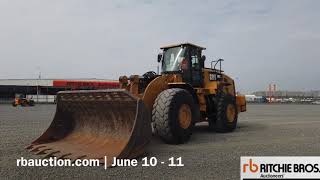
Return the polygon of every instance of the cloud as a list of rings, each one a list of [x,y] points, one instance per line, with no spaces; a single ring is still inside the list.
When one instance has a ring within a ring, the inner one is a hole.
[[[265,89],[269,83],[277,83],[279,88],[292,90],[315,89],[320,89],[319,68],[320,64],[318,48],[320,44],[319,34],[320,30],[319,17],[319,1],[294,1],[290,0],[274,1],[270,0],[260,1],[155,1],[150,0],[122,1],[105,1],[101,0],[93,1],[84,0],[56,1],[30,0],[31,1],[5,0],[0,2],[0,73],[0,78],[37,78],[37,66],[41,69],[43,76],[49,78],[110,78],[117,79],[119,75],[141,74],[149,70],[156,70],[156,56],[161,45],[172,43],[190,41],[207,47],[206,54],[208,67],[211,60],[218,58],[225,58],[224,68],[227,72],[237,79],[240,91],[249,91]]]

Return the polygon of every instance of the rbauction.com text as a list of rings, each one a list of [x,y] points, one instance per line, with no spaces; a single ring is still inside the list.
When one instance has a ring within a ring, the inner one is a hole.
[[[58,166],[98,166],[100,165],[100,161],[97,159],[77,159],[73,161],[69,159],[59,159],[55,157],[51,157],[47,159],[26,159],[22,157],[19,159],[17,159],[17,166],[19,166],[26,167],[24,166],[32,167],[37,166],[53,166],[51,167]]]

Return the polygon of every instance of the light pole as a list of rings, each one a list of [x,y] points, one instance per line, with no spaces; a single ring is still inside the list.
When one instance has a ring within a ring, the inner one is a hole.
[[[37,83],[36,82],[37,88],[37,104],[39,101],[39,82],[37,81],[41,80],[41,72],[40,67],[37,67],[37,68],[39,71],[38,80],[36,81]]]

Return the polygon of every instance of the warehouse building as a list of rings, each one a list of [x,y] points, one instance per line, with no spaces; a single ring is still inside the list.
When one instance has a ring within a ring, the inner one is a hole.
[[[55,102],[55,97],[57,92],[65,90],[86,90],[103,89],[118,88],[119,86],[118,81],[111,80],[97,79],[66,79],[68,80],[62,79],[0,79],[0,103],[5,103],[12,102],[15,97],[22,95],[28,98],[31,98],[35,100],[35,102],[41,103],[41,102],[45,103],[46,102],[50,103]]]

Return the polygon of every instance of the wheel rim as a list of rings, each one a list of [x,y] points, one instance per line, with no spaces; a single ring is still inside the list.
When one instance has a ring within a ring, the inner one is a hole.
[[[187,104],[183,104],[180,108],[179,110],[179,114],[178,118],[180,127],[184,129],[186,129],[190,126],[192,117],[191,109],[190,108]]]
[[[227,106],[227,119],[229,123],[230,121],[230,123],[234,121],[235,119],[236,112],[235,107],[234,105],[230,104]]]

